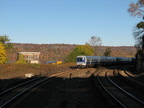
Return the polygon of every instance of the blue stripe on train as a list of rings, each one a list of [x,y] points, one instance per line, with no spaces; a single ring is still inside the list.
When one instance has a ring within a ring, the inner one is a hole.
[[[98,62],[86,62],[86,64],[98,64]]]

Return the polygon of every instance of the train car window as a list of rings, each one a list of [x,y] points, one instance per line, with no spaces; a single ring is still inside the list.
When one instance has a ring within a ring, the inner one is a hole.
[[[79,57],[75,59],[78,61],[76,62],[84,62],[85,60],[85,58]]]
[[[79,58],[77,58],[77,61],[79,61]]]
[[[77,58],[77,61],[82,61],[82,58]]]

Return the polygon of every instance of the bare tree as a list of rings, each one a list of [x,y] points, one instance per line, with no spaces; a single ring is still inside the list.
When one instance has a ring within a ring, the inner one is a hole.
[[[132,16],[136,16],[143,17],[144,13],[144,11],[142,9],[144,6],[144,0],[138,0],[137,3],[135,3],[131,2],[129,6],[130,6],[128,10],[128,11],[131,15]]]
[[[101,38],[96,36],[91,36],[91,38],[88,43],[89,43],[89,45],[93,46],[94,50],[94,55],[95,55],[99,54],[97,52],[98,46],[101,46],[102,45]]]
[[[139,22],[136,26],[136,27],[133,32],[134,38],[136,43],[135,46],[138,50],[142,47],[143,50],[144,48],[144,22],[143,21]],[[144,10],[142,10],[144,7],[144,0],[139,0],[135,3],[131,2],[132,3],[128,6],[130,6],[128,10],[128,12],[132,15],[130,16],[136,17],[134,16],[142,17],[144,20]]]

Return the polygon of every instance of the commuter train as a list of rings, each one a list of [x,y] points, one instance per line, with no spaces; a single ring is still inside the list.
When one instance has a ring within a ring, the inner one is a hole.
[[[103,66],[114,65],[118,64],[116,65],[121,64],[127,64],[134,63],[135,59],[134,57],[111,57],[97,56],[77,56],[76,59],[76,64],[78,68],[85,68],[99,66]]]

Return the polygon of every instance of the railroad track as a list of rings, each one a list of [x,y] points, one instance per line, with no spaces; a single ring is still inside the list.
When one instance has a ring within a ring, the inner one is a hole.
[[[33,79],[17,85],[10,88],[2,92],[0,92],[0,108],[3,108],[9,106],[12,102],[17,100],[20,96],[22,96],[27,92],[35,87],[40,85],[41,84],[54,78],[57,76],[59,76],[63,74],[66,74],[66,72],[60,72],[62,73],[53,74],[47,77],[38,77]]]
[[[19,87],[34,81],[39,79],[43,77],[37,77],[32,79],[31,79],[22,83],[16,85],[5,90],[1,92],[0,91],[0,96],[1,96]]]
[[[121,71],[117,70],[119,71],[115,71],[112,73],[116,76],[119,76],[120,78],[134,87],[138,89],[143,89],[144,87],[144,80],[143,80],[139,78],[138,79],[136,74],[136,76],[132,74],[127,71],[123,70],[125,71]]]
[[[9,107],[13,108],[17,106],[16,108],[18,108],[21,106],[24,108],[29,106],[29,102],[33,101],[36,105],[33,106],[38,108],[38,104],[43,104],[43,106],[48,106],[52,104],[56,104],[54,103],[58,101],[58,96],[60,99],[59,102],[60,106],[66,106],[72,103],[72,102],[75,103],[75,101],[71,102],[70,93],[71,91],[71,96],[72,98],[74,94],[78,97],[76,103],[76,104],[78,104],[73,106],[78,106],[83,104],[81,100],[85,94],[84,90],[88,91],[91,89],[84,88],[88,86],[83,87],[83,85],[80,85],[84,79],[85,76],[89,77],[91,75],[90,74],[94,73],[98,76],[94,77],[95,81],[99,84],[96,85],[101,85],[101,89],[103,86],[103,88],[111,97],[106,98],[105,102],[106,101],[110,98],[112,97],[114,102],[116,106],[114,107],[140,107],[140,108],[144,105],[143,100],[138,97],[132,93],[128,91],[126,91],[130,89],[129,85],[124,85],[123,83],[131,82],[130,81],[130,77],[128,74],[126,77],[127,72],[120,71],[116,71],[117,68],[104,69],[99,68],[101,69],[91,70],[87,69],[79,70],[75,70],[70,72],[66,72],[60,73],[58,77],[55,77],[58,75],[57,74],[46,77],[41,77],[29,82],[25,83],[26,84],[17,85],[17,87],[13,87],[8,90],[4,91],[0,93],[0,108]],[[42,97],[41,95],[44,94],[48,94],[47,97]],[[95,97],[101,100],[103,100],[103,97]],[[56,101],[50,99],[55,99],[51,97],[55,97],[56,97]],[[135,89],[131,88],[131,90],[137,90],[135,87]],[[37,96],[34,96],[38,93],[41,93]],[[57,78],[57,80],[53,80],[51,79]],[[61,99],[59,96],[61,95],[63,95]],[[64,101],[61,102],[62,98],[63,98]],[[133,80],[134,76],[131,75]],[[67,81],[63,81],[64,78]],[[123,81],[122,85],[120,81]],[[100,93],[97,90],[96,93]],[[35,91],[33,89],[38,89]],[[77,93],[79,95],[76,95],[76,91]],[[54,94],[51,96],[52,92]],[[114,74],[116,75],[114,77],[113,73]],[[136,82],[139,84],[139,81]],[[58,94],[56,96],[55,92],[56,93]],[[63,97],[64,96],[69,96],[67,97]],[[66,75],[62,74],[67,74],[67,77]],[[50,81],[50,80],[54,82],[50,82]],[[64,89],[65,87],[66,85],[66,89]],[[128,78],[129,80],[125,79]],[[53,87],[49,87],[52,86],[53,84]],[[134,80],[136,80],[135,77]],[[59,87],[56,86],[59,85]],[[38,88],[39,85],[39,89],[36,88]],[[50,93],[50,94],[47,93],[51,92]],[[19,102],[16,101],[20,100],[19,101]],[[48,82],[50,83],[45,83]],[[72,83],[75,82],[77,83]],[[73,86],[71,85],[74,84]],[[40,86],[43,85],[42,87]],[[120,86],[123,85],[125,86]],[[32,92],[34,93],[29,93]]]
[[[140,76],[131,74],[129,72],[125,71],[123,71],[127,77],[129,77],[136,80],[137,81],[141,83],[144,83],[144,80],[140,78],[137,78]]]
[[[118,78],[115,78],[113,80],[115,83],[116,81],[118,85],[125,90],[137,97],[141,100],[144,101],[144,98],[142,94],[144,93],[144,84],[143,80],[140,79],[136,77],[133,76],[136,76],[132,74],[127,71],[118,71],[116,72],[115,70],[114,75],[117,77],[118,75]]]
[[[97,79],[100,85],[108,94],[110,96],[114,99],[117,104],[117,107],[120,107],[118,106],[126,108],[127,107],[135,107],[142,108],[140,107],[144,106],[144,102],[132,94],[125,90],[121,87],[116,84],[117,83],[113,81],[114,77],[113,72],[113,70],[110,70],[106,72],[101,72],[97,74]]]

